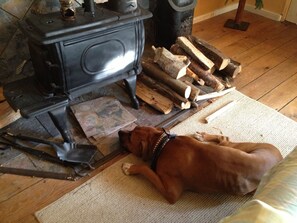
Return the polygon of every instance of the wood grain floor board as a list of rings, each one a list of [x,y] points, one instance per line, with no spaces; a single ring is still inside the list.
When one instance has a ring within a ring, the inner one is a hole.
[[[256,29],[253,30],[253,32],[250,32],[239,41],[234,42],[231,44],[223,48],[220,50],[230,57],[236,59],[236,57],[250,49],[263,42],[270,38],[270,37],[275,35],[287,28],[279,23],[277,23],[277,24],[270,20],[269,21],[265,20],[266,22],[262,21],[259,25],[257,23]]]
[[[250,31],[251,32],[246,32],[238,30],[234,30],[232,29],[225,32],[224,35],[215,38],[209,41],[209,43],[220,49],[225,53],[229,56],[232,57],[234,56],[235,52],[240,52],[240,49],[234,49],[234,51],[229,54],[227,54],[229,52],[226,52],[229,47],[235,44],[237,46],[241,46],[241,43],[245,44],[249,44],[249,42],[251,42],[256,43],[256,39],[261,42],[261,39],[265,39],[266,35],[261,37],[262,38],[256,38],[254,37],[248,38],[251,34],[258,33],[262,31],[268,27],[272,25],[270,21],[264,20],[257,20],[259,21],[255,21],[255,23],[249,27]],[[246,39],[248,40],[250,41],[246,41]],[[224,28],[227,29],[229,28]]]
[[[281,84],[285,81],[293,76],[297,71],[297,51],[294,55],[284,61],[268,71],[268,72],[264,73],[256,79],[240,89],[242,93],[243,93],[250,97],[257,100],[267,93]]]
[[[283,107],[280,111],[282,114],[296,121],[297,123],[297,97],[295,98],[293,98],[295,99],[287,103],[287,105]]]
[[[266,54],[270,53],[270,52],[288,42],[296,38],[297,34],[297,29],[293,29],[287,28],[284,31],[279,33],[274,36],[270,37],[265,41],[260,44],[256,45],[256,46],[251,48],[239,55],[234,58],[236,60],[241,62],[243,66],[245,66],[249,64],[258,59]]]
[[[286,106],[289,102],[293,101],[297,96],[296,88],[297,86],[297,71],[296,69],[295,75],[292,76],[281,83],[277,86],[275,87],[266,94],[261,97],[258,101],[268,106],[277,110],[279,110]],[[295,67],[296,66],[297,62],[296,60]]]

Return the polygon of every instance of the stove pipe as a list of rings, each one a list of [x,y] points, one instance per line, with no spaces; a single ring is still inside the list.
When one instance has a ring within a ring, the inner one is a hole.
[[[85,12],[90,12],[94,18],[95,14],[95,5],[94,0],[84,0],[84,2],[82,6],[83,7]]]

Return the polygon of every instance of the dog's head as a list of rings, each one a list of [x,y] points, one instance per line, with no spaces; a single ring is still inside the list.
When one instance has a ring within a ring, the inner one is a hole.
[[[131,131],[119,131],[119,137],[121,146],[135,155],[142,158],[144,160],[148,160],[152,155],[152,148],[162,133],[163,132],[161,128],[157,128],[145,126],[137,126]]]

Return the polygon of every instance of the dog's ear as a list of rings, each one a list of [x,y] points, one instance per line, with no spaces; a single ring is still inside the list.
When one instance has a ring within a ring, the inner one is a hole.
[[[147,161],[149,159],[149,155],[148,142],[146,140],[142,140],[141,143],[141,149],[142,153],[141,151],[142,160]]]

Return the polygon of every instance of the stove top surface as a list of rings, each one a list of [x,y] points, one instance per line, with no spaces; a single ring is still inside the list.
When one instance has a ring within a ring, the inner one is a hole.
[[[75,18],[74,20],[67,21],[63,20],[60,12],[56,12],[47,14],[39,15],[31,14],[25,19],[20,22],[20,26],[23,31],[28,34],[28,36],[43,44],[48,44],[68,38],[70,36],[79,36],[81,33],[100,29],[104,29],[121,24],[132,22],[145,19],[151,17],[152,15],[149,11],[143,10],[139,8],[132,12],[126,13],[121,13],[109,10],[105,8],[97,6],[95,12],[94,18],[91,13],[86,13],[83,8],[77,8]]]

